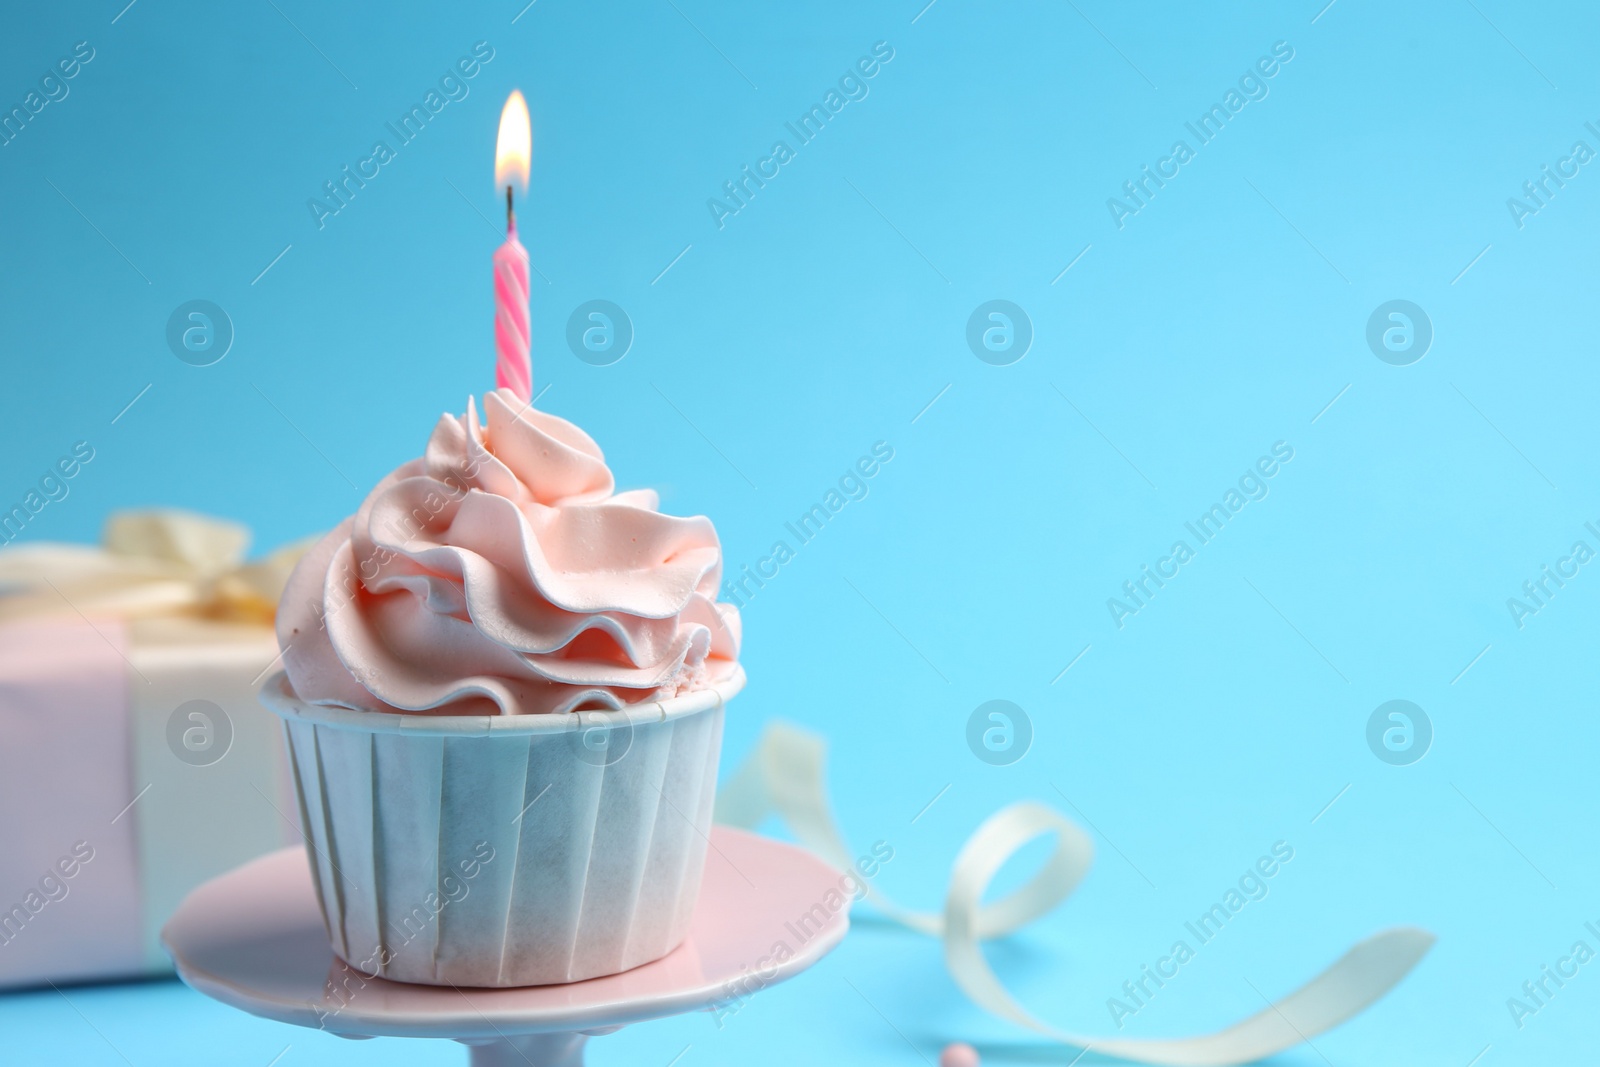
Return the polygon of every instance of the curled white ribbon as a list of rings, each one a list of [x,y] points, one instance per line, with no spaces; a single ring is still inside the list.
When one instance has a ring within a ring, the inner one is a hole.
[[[972,1001],[989,1012],[1065,1044],[1136,1062],[1184,1067],[1212,1067],[1253,1062],[1307,1041],[1353,1017],[1389,991],[1422,959],[1436,938],[1416,926],[1390,928],[1361,941],[1316,977],[1260,1012],[1213,1034],[1177,1039],[1117,1039],[1071,1034],[1035,1018],[1011,997],[987,963],[980,946],[983,940],[1006,935],[1048,912],[1069,897],[1093,863],[1093,844],[1079,827],[1046,805],[1021,801],[997,811],[970,836],[955,860],[942,914],[916,912],[900,906],[869,885],[866,894],[888,917],[909,927],[943,939],[946,964],[954,980]],[[755,751],[717,796],[716,821],[752,830],[771,813],[781,816],[802,843],[841,869],[852,869],[854,860],[830,812],[825,778],[826,742],[818,736],[781,722],[768,725]],[[1055,844],[1047,861],[1024,885],[1000,900],[985,906],[981,896],[1007,861],[1027,844],[1051,834]]]

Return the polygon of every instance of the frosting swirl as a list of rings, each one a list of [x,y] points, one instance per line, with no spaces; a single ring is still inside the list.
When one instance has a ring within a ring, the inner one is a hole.
[[[654,490],[617,492],[598,445],[574,424],[522,404],[507,389],[484,396],[485,427],[471,399],[463,416],[441,415],[422,458],[406,463],[378,483],[356,513],[318,543],[293,571],[277,614],[277,633],[290,683],[302,701],[376,711],[445,714],[520,714],[620,708],[705,688],[734,673],[741,623],[736,607],[714,602],[721,575],[721,548],[709,518],[662,515]]]

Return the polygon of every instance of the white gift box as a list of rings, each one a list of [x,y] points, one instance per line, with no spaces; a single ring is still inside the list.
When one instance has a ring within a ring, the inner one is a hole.
[[[232,867],[300,839],[278,724],[256,699],[256,687],[279,655],[271,621],[284,580],[304,546],[290,546],[255,564],[244,560],[250,532],[236,524],[180,511],[118,512],[107,520],[103,546],[33,543],[0,550],[0,988],[137,976],[171,971],[158,939],[161,926],[190,889]]]
[[[120,978],[171,972],[157,939],[161,926],[190,889],[240,863],[299,840],[292,792],[277,724],[256,699],[255,679],[277,654],[271,628],[180,618],[72,620],[16,620],[0,627],[0,845],[0,988]]]

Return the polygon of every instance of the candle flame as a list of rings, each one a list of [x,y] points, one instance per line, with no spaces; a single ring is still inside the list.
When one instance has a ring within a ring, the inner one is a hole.
[[[513,90],[505,103],[500,120],[497,139],[495,161],[495,182],[497,188],[509,185],[515,178],[525,192],[528,184],[531,159],[531,127],[528,109],[524,98],[519,90]]]

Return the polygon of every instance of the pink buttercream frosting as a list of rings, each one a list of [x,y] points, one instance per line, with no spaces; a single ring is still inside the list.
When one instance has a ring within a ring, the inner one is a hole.
[[[381,481],[353,516],[320,541],[295,568],[278,610],[277,632],[290,684],[303,701],[376,711],[442,714],[525,714],[620,708],[707,688],[735,673],[741,622],[736,608],[714,601],[721,574],[721,545],[708,518],[663,515],[653,490],[618,492],[599,448],[585,432],[559,417],[531,409],[505,389],[484,396],[485,426],[471,400],[463,417],[441,416],[422,458],[408,462]]]

